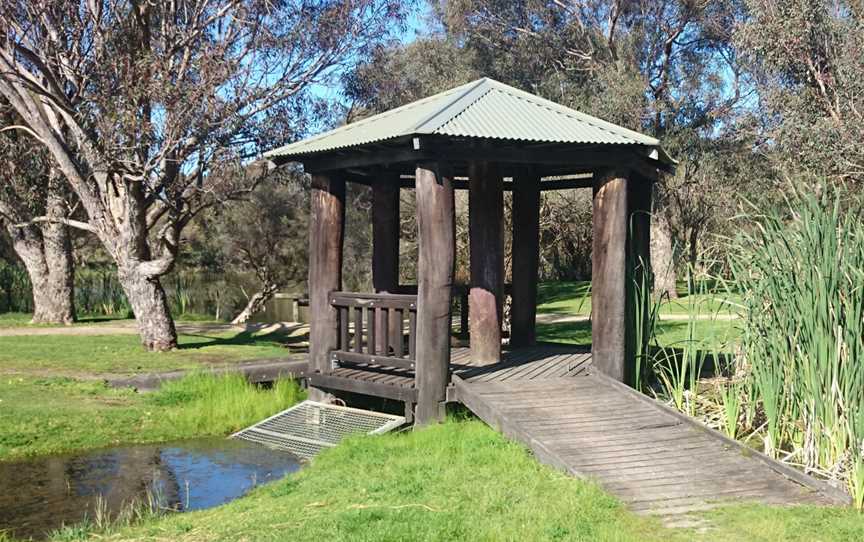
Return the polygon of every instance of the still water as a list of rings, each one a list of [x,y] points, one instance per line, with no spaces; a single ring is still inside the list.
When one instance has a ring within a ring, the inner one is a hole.
[[[41,538],[63,525],[71,525],[93,517],[101,495],[103,506],[112,516],[133,500],[146,501],[148,494],[156,497],[161,505],[179,511],[199,510],[223,504],[241,496],[256,485],[274,480],[299,469],[300,463],[294,456],[241,441],[222,439],[198,439],[166,444],[128,446],[98,450],[83,454],[54,456],[12,463],[0,463],[0,530],[16,538]]]

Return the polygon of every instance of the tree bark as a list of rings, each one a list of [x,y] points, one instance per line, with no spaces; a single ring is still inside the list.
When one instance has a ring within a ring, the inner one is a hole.
[[[663,212],[655,209],[651,222],[651,242],[650,246],[651,258],[651,265],[654,275],[653,293],[657,297],[665,295],[672,299],[677,298],[676,281],[676,274],[673,257],[673,245],[671,231],[668,221]]]
[[[59,223],[47,222],[40,226],[33,224],[21,227],[11,224],[6,228],[13,242],[13,248],[24,264],[31,282],[33,301],[33,312],[32,323],[69,325],[75,321],[74,296],[74,271],[70,233],[68,227]],[[46,215],[50,218],[65,218],[65,200],[62,195],[62,188],[55,183],[63,181],[55,178],[49,186]]]
[[[45,322],[70,324],[75,320],[74,295],[74,266],[71,233],[67,225],[56,222],[47,222],[41,227],[45,259],[48,270],[47,292],[51,302],[48,314],[43,313],[42,317]],[[46,204],[46,216],[50,219],[67,219],[67,189],[64,180],[57,171],[51,173]],[[34,311],[34,321],[36,316]]]
[[[118,266],[118,279],[131,306],[136,319],[142,344],[146,350],[159,352],[171,350],[177,348],[177,337],[175,325],[170,313],[166,295],[158,277],[144,275],[137,264],[133,263]]]

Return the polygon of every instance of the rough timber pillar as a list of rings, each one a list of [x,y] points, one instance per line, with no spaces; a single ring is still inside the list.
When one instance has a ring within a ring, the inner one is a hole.
[[[594,366],[607,375],[623,382],[626,377],[625,348],[626,336],[626,289],[628,190],[627,171],[611,170],[595,176],[592,219],[593,231],[592,262],[592,354]]]
[[[631,385],[635,384],[636,355],[646,350],[649,337],[649,317],[653,276],[651,268],[650,239],[653,179],[631,173],[628,185],[628,219],[627,260],[626,316],[625,345],[625,381]],[[642,341],[641,347],[636,343]]]
[[[510,344],[514,346],[532,346],[536,340],[536,315],[537,285],[539,258],[539,236],[540,176],[529,167],[518,171],[513,185],[512,228],[512,295]]]
[[[476,364],[490,364],[499,362],[501,355],[501,338],[503,299],[504,264],[503,209],[503,180],[495,164],[487,162],[471,162],[469,176],[469,221],[470,267],[469,319],[471,359]]]
[[[329,352],[337,347],[338,338],[336,313],[329,303],[329,292],[341,289],[341,278],[344,230],[345,202],[345,181],[330,175],[313,174],[311,186],[311,206],[309,236],[309,273],[308,284],[309,290],[310,328],[309,345],[311,370],[326,373],[330,370]],[[322,399],[324,394],[319,390],[312,389],[310,393],[310,399]]]
[[[372,185],[373,195],[372,222],[373,238],[372,277],[374,290],[378,293],[397,293],[399,278],[399,204],[400,180],[397,173],[375,179]],[[388,318],[390,340],[387,343],[391,345],[401,338],[401,325],[397,318]],[[383,350],[385,335],[382,333],[378,335],[380,343],[377,347],[378,353]],[[379,316],[376,326],[380,329],[383,324],[383,313],[376,311]]]
[[[418,164],[416,171],[416,203],[419,241],[417,333],[416,342],[416,378],[418,390],[418,401],[415,414],[416,424],[421,425],[441,420],[444,414],[444,405],[449,374],[451,307],[450,301],[455,263],[455,222],[453,185],[449,173],[443,174],[438,164]]]

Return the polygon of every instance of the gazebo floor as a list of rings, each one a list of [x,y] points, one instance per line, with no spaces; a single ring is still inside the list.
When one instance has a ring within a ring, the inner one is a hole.
[[[661,516],[669,525],[690,525],[687,514],[735,501],[756,501],[769,504],[833,504],[849,502],[843,492],[752,450],[630,388],[591,370],[591,355],[585,348],[549,344],[504,350],[502,362],[487,366],[472,365],[468,348],[453,348],[451,355],[451,380],[447,400],[460,402],[488,424],[530,448],[538,460],[577,477],[593,479],[636,512]],[[411,402],[416,402],[417,392],[411,372],[373,367],[342,368],[327,376],[310,375],[310,384]]]
[[[485,365],[474,365],[470,359],[470,349],[465,347],[452,348],[450,365],[451,377],[471,382],[538,380],[546,378],[574,376],[586,372],[590,364],[590,353],[588,348],[569,345],[544,344],[525,348],[505,348],[500,363]],[[372,365],[357,365],[337,368],[327,375],[313,374],[308,375],[310,384],[319,387],[370,395],[408,402],[416,402],[417,392],[413,373],[406,370]],[[447,397],[452,395],[454,389],[451,383]]]

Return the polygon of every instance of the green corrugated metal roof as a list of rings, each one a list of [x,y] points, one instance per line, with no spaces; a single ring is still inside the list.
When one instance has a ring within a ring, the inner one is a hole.
[[[634,145],[657,147],[661,161],[668,160],[658,140],[563,106],[488,78],[484,78],[321,134],[265,153],[267,158],[301,156],[367,144],[405,136],[434,134],[455,136],[555,143]]]

